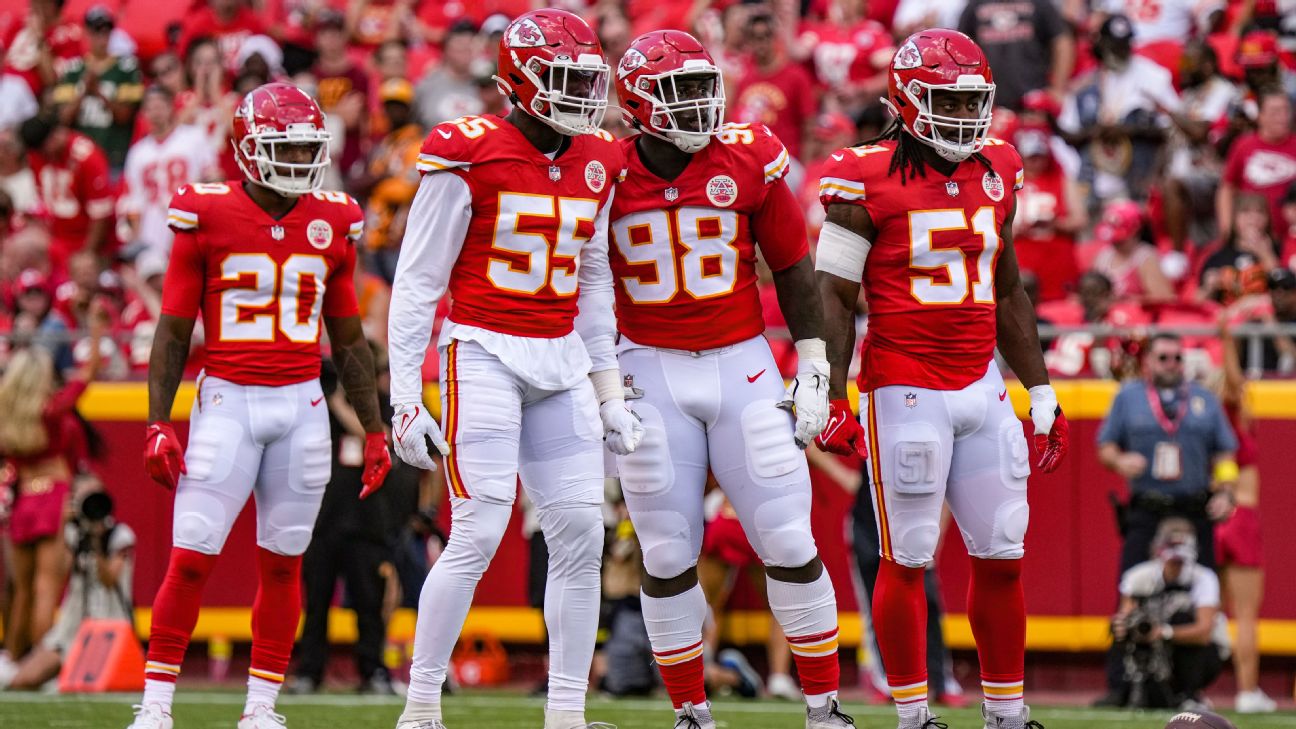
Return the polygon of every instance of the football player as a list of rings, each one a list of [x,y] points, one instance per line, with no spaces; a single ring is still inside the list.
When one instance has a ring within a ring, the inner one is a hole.
[[[1067,427],[1045,370],[1032,306],[1022,286],[1011,236],[1016,190],[1022,186],[1022,162],[1011,145],[988,138],[995,86],[983,51],[962,33],[938,29],[918,32],[902,43],[891,62],[887,103],[895,119],[877,141],[835,152],[821,179],[820,194],[827,213],[817,257],[832,374],[830,422],[818,442],[826,451],[867,453],[883,558],[873,599],[873,619],[891,691],[904,729],[938,725],[927,710],[923,568],[934,558],[943,501],[948,501],[973,560],[968,611],[980,661],[987,729],[1035,727],[1023,702],[1025,617],[1020,568],[1028,516],[1026,492],[1030,453],[993,355],[996,345],[1029,393],[1040,471],[1056,470],[1067,450]],[[854,307],[862,281],[869,304],[869,327],[861,348],[860,388],[867,430],[850,414],[845,377],[854,341]]]
[[[614,351],[611,277],[607,259],[607,219],[614,186],[624,167],[621,149],[599,126],[605,111],[610,72],[596,35],[576,14],[547,8],[521,15],[508,26],[500,41],[498,85],[514,106],[507,116],[470,116],[438,124],[426,138],[417,164],[422,176],[412,207],[396,270],[389,321],[393,430],[398,457],[413,465],[432,470],[436,454],[443,455],[454,521],[449,542],[428,576],[421,593],[407,703],[398,725],[402,729],[442,729],[441,691],[451,653],[468,612],[475,587],[491,561],[510,520],[519,478],[535,507],[550,554],[544,612],[551,647],[545,729],[585,729],[584,706],[599,614],[604,464],[601,441],[620,454],[633,451],[644,431],[626,406]],[[437,303],[448,291],[452,304],[439,338],[442,429],[424,406],[421,373]]]
[[[175,234],[149,366],[149,418],[145,458],[150,477],[175,491],[173,545],[167,571],[153,604],[144,696],[131,729],[170,729],[172,699],[183,656],[197,619],[202,590],[238,514],[251,493],[256,499],[259,587],[252,609],[253,641],[247,701],[238,729],[276,729],[284,720],[273,709],[287,669],[300,614],[300,567],[331,472],[331,442],[327,410],[319,381],[321,320],[328,331],[332,354],[348,397],[367,432],[363,498],[380,487],[391,465],[376,393],[373,358],[362,332],[353,282],[356,243],[363,231],[363,211],[346,193],[319,191],[329,158],[324,118],[315,101],[293,85],[273,82],[248,92],[235,111],[232,128],[234,154],[246,178],[239,184],[192,184],[178,189],[167,216]],[[187,451],[183,453],[169,416],[183,374],[195,320],[202,313],[208,357],[197,384]]]
[[[833,587],[810,532],[811,489],[804,449],[823,428],[827,415],[828,365],[822,333],[822,315],[800,206],[784,178],[791,160],[780,141],[763,125],[724,125],[723,79],[711,56],[695,38],[681,31],[654,31],[633,40],[617,68],[617,90],[629,124],[641,133],[621,142],[628,169],[613,201],[610,229],[621,369],[636,395],[634,410],[643,420],[646,435],[636,452],[617,458],[621,485],[644,553],[643,612],[655,657],[681,727],[716,727],[704,688],[702,629],[707,610],[696,567],[703,536],[703,493],[709,468],[725,492],[766,571],[770,608],[787,635],[808,704],[807,728],[850,726],[838,703],[837,608]],[[757,247],[773,274],[777,297],[798,351],[798,374],[787,392],[766,339],[756,282]]]

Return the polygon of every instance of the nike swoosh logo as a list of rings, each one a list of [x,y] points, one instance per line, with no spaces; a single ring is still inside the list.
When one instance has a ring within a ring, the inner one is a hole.
[[[1006,398],[1007,393],[1006,390],[999,394],[999,400],[1003,402]]]
[[[440,134],[443,138],[448,140],[452,137],[451,133],[445,130],[441,129],[437,129],[438,134]]]
[[[747,376],[747,380],[749,383],[753,383],[767,371],[763,369],[754,375]]]
[[[324,398],[324,396],[320,396],[320,397],[311,401],[311,406],[314,407],[318,406],[318,405]]]
[[[838,153],[834,153],[830,156],[836,161],[842,161],[844,158],[844,154]]]
[[[417,405],[414,410],[413,414],[407,414],[403,416],[399,431],[395,433],[397,441],[403,442],[403,436],[407,433],[409,428],[419,413],[419,408]]]

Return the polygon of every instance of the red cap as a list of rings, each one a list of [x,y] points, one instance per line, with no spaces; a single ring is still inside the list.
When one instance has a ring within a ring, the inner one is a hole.
[[[38,290],[47,295],[50,295],[49,286],[49,282],[47,276],[37,269],[26,269],[20,273],[17,279],[17,289],[20,293],[24,293],[34,290]]]
[[[1042,89],[1037,89],[1028,92],[1022,97],[1021,102],[1023,111],[1044,113],[1052,117],[1058,117],[1061,113],[1061,106],[1053,95]]]
[[[840,136],[849,136],[855,134],[855,127],[850,118],[840,112],[826,112],[816,116],[813,132],[816,138],[822,141],[828,141]]]
[[[1095,233],[1098,239],[1108,243],[1129,238],[1137,233],[1142,224],[1142,212],[1138,204],[1127,200],[1120,200],[1108,204],[1104,211],[1101,222],[1095,227]]]
[[[1277,61],[1279,56],[1278,51],[1277,37],[1272,31],[1257,30],[1245,34],[1239,43],[1236,54],[1236,62],[1245,69],[1266,67]]]

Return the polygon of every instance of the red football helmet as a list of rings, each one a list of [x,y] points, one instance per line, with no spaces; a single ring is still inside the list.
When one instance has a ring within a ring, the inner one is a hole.
[[[911,135],[934,148],[941,157],[959,163],[984,147],[991,123],[995,86],[988,61],[979,46],[966,35],[953,30],[930,29],[914,33],[902,43],[892,59],[888,84],[888,97],[884,101]],[[969,118],[933,113],[932,94],[938,91],[967,92],[979,94],[977,115]]]
[[[705,48],[690,34],[676,30],[649,32],[635,39],[624,54],[617,69],[618,95],[628,124],[648,134],[670,142],[684,152],[695,153],[703,149],[720,130],[724,120],[725,98],[721,72]]]
[[[508,26],[500,42],[497,83],[501,92],[516,99],[518,107],[562,133],[568,135],[590,134],[599,129],[607,106],[609,69],[597,36],[579,16],[563,10],[541,9],[522,14]]]
[[[250,181],[286,196],[297,196],[320,189],[325,171],[330,164],[329,149],[330,133],[325,129],[324,116],[316,102],[302,90],[290,84],[275,82],[260,86],[248,93],[239,104],[234,114],[231,132],[231,141],[237,163]],[[310,162],[287,161],[282,158],[284,149],[298,146],[314,147]]]

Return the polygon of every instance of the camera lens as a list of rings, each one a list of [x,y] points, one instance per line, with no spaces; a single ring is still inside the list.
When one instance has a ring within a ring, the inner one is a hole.
[[[81,501],[81,514],[89,521],[100,521],[111,515],[113,508],[113,500],[106,492],[98,491],[85,495]]]

